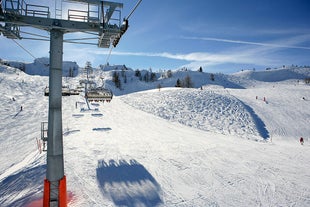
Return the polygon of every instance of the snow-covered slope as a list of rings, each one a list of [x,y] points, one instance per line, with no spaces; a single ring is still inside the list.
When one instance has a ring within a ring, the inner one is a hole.
[[[295,80],[280,82],[266,82],[252,79],[244,75],[215,75],[216,84],[212,85],[209,74],[195,72],[185,73],[177,72],[173,74],[173,79],[161,79],[150,83],[138,82],[132,70],[132,76],[128,75],[123,90],[116,89],[110,80],[113,71],[100,72],[106,81],[106,85],[122,96],[115,96],[111,102],[91,105],[92,109],[81,113],[81,108],[87,108],[82,96],[63,97],[63,114],[65,170],[70,201],[69,206],[80,207],[85,206],[310,206],[309,150],[310,122],[309,102],[310,98],[309,86]],[[39,154],[36,141],[40,136],[40,123],[47,120],[48,98],[43,95],[43,91],[48,82],[48,77],[31,76],[10,67],[0,66],[0,102],[1,106],[0,113],[0,206],[40,206],[41,202],[45,172],[45,153]],[[178,78],[182,78],[191,73],[196,89],[169,88],[155,89],[159,82],[164,86],[173,86]],[[74,87],[78,82],[79,78],[69,78],[63,82]],[[300,136],[305,137],[305,145],[301,146],[298,142]],[[138,93],[129,93],[133,91],[142,91]]]

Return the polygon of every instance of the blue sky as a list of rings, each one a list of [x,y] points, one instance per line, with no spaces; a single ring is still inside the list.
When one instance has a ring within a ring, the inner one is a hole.
[[[176,69],[184,67],[195,70],[201,66],[207,72],[218,72],[229,73],[245,69],[264,69],[268,67],[278,67],[284,65],[310,65],[310,0],[304,0],[167,0],[143,0],[129,20],[129,28],[117,46],[113,49],[108,61],[111,65],[116,64],[124,64],[134,69]],[[94,67],[106,63],[110,49],[98,48],[96,46],[71,44],[65,43],[64,48],[64,60],[77,61],[80,66],[84,66],[86,61],[90,61]],[[0,36],[0,43],[1,47],[0,58],[32,62],[33,58],[12,41]],[[49,56],[49,43],[42,41],[20,40],[19,43],[36,57]],[[126,17],[137,2],[137,0],[120,0],[124,5],[121,16]],[[41,5],[50,1],[25,1],[29,3],[41,2]],[[79,34],[66,34],[65,39]],[[48,36],[48,32],[38,31],[44,34]]]

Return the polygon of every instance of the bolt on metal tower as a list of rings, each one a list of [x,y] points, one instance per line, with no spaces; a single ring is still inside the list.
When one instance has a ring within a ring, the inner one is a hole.
[[[123,33],[128,29],[128,20],[121,24],[121,9],[123,4],[114,2],[99,0],[62,0],[69,4],[76,3],[85,4],[87,9],[83,10],[69,9],[67,19],[58,19],[63,16],[55,12],[55,18],[51,18],[49,7],[42,5],[27,4],[24,0],[3,0],[0,10],[0,22],[4,22],[4,26],[0,23],[0,34],[11,39],[21,39],[20,30],[23,26],[32,27],[50,32],[49,42],[50,40],[50,62],[49,85],[49,102],[48,125],[47,150],[47,167],[46,178],[44,182],[44,192],[43,207],[56,206],[62,207],[67,205],[66,198],[66,177],[64,173],[63,142],[62,119],[62,73],[63,51],[64,34],[76,32],[91,32],[97,34],[98,47],[109,48],[112,42],[115,47]]]

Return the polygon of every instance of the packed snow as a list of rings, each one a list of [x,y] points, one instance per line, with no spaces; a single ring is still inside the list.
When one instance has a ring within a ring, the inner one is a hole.
[[[157,74],[156,81],[147,83],[139,80],[132,69],[125,69],[127,82],[123,79],[121,91],[114,86],[112,80],[113,72],[117,71],[121,73],[124,69],[110,67],[106,70],[95,70],[95,76],[105,81],[105,86],[113,90],[115,95],[110,103],[92,103],[89,110],[82,95],[62,97],[65,171],[67,179],[67,188],[70,200],[68,206],[76,207],[97,206],[310,206],[310,164],[309,160],[310,116],[310,86],[304,83],[303,79],[309,77],[310,68],[289,68],[266,71],[245,71],[231,75],[215,74],[215,81],[210,81],[210,74],[193,71],[173,71],[170,79]],[[47,121],[48,109],[48,97],[44,96],[44,89],[48,84],[48,77],[27,74],[13,67],[0,65],[0,120],[0,206],[41,206],[46,166],[46,152],[39,153],[37,142],[40,137],[41,122]],[[191,77],[195,88],[176,88],[174,83],[188,75]],[[73,88],[77,86],[82,75],[76,77],[63,79],[63,83]],[[304,146],[299,143],[300,136],[305,138]]]

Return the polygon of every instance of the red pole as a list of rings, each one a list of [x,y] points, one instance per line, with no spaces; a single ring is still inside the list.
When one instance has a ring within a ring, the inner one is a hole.
[[[58,190],[59,194],[58,195],[58,206],[61,207],[67,207],[67,197],[66,180],[66,176],[65,176],[59,181]],[[44,181],[44,188],[43,203],[43,207],[50,207],[50,180],[49,182],[46,178]]]

